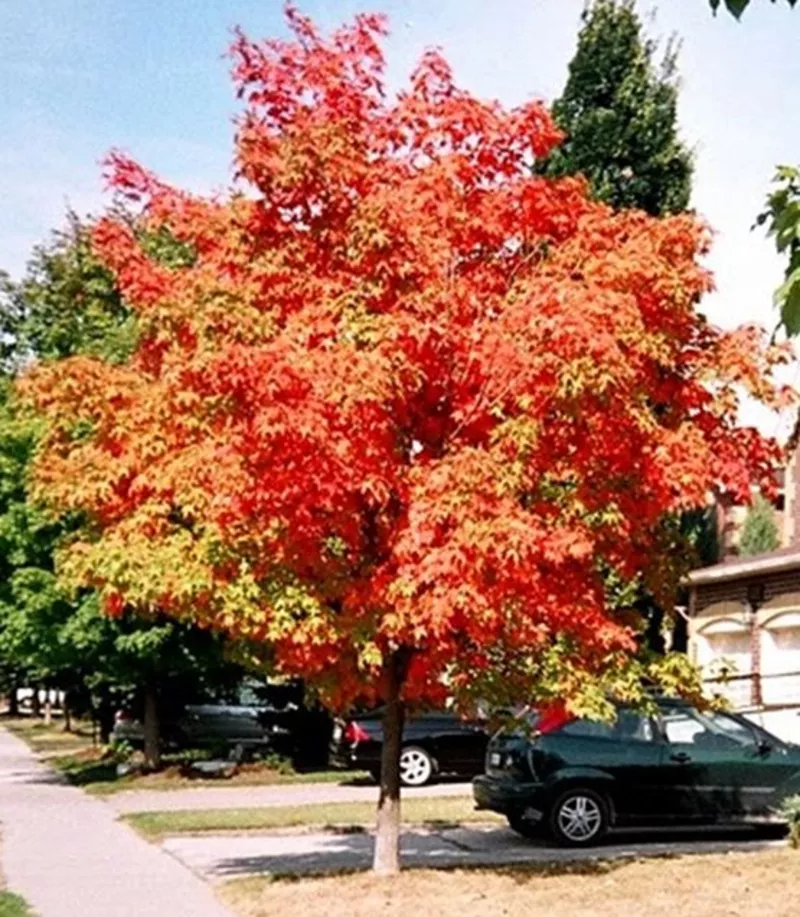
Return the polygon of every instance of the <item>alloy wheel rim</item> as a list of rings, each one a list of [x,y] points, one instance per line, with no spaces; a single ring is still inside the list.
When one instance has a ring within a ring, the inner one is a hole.
[[[557,815],[559,828],[568,839],[574,841],[587,841],[597,834],[602,824],[602,812],[598,803],[590,796],[577,795],[568,798],[561,806]]]
[[[401,775],[403,781],[409,784],[420,784],[425,782],[429,779],[431,770],[429,759],[421,752],[415,750],[403,752],[400,763]]]

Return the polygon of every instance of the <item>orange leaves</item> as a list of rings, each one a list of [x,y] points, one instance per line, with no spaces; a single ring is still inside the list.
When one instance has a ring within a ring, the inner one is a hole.
[[[273,647],[279,667],[319,680],[330,699],[375,698],[383,656],[402,645],[412,651],[407,697],[433,700],[492,666],[519,689],[555,647],[563,648],[572,678],[605,670],[634,647],[628,619],[609,602],[604,571],[633,579],[652,568],[664,516],[702,503],[715,487],[739,494],[770,475],[778,456],[773,444],[736,425],[739,387],[777,404],[771,370],[779,358],[754,330],[727,335],[708,325],[696,305],[712,281],[697,259],[708,245],[708,230],[688,215],[657,220],[638,212],[616,214],[587,198],[585,181],[536,178],[529,167],[560,138],[539,102],[509,110],[461,91],[440,54],[427,54],[406,91],[391,99],[383,92],[382,18],[362,15],[328,39],[290,7],[291,40],[253,43],[238,33],[232,49],[235,81],[244,105],[235,141],[239,188],[210,201],[173,189],[118,153],[112,157],[111,185],[142,208],[133,228],[111,213],[97,224],[93,243],[141,320],[140,346],[123,368],[83,360],[38,367],[23,385],[50,425],[37,468],[38,490],[59,506],[82,509],[94,523],[94,536],[71,550],[74,579],[104,588],[110,601],[165,610]],[[162,232],[184,248],[172,259],[154,244]]]

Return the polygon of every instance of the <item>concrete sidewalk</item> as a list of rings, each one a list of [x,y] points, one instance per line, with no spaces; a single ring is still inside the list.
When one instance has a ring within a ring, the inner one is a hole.
[[[343,786],[335,784],[318,783],[314,784],[286,784],[270,786],[202,787],[194,789],[126,791],[106,797],[106,803],[116,812],[122,814],[146,811],[168,811],[285,806],[357,802],[378,803],[378,786]],[[426,787],[402,789],[404,799],[436,797],[472,796],[472,788],[470,783],[441,783]]]
[[[212,891],[200,878],[162,850],[145,842],[123,823],[115,821],[115,813],[103,803],[66,784],[48,768],[40,764],[25,744],[0,728],[0,819],[2,835],[2,865],[9,887],[27,900],[38,917],[224,917],[231,915],[216,899]]]

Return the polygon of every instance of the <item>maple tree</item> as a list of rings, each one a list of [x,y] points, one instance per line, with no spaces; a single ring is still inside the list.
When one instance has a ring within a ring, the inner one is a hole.
[[[183,248],[172,264],[154,256],[130,223],[110,213],[94,227],[94,247],[139,318],[136,349],[126,364],[81,355],[34,368],[22,383],[22,394],[48,421],[35,469],[37,493],[59,508],[80,511],[90,523],[62,558],[66,575],[102,591],[109,615],[146,607],[268,646],[279,670],[312,679],[329,703],[384,702],[384,737],[375,867],[384,872],[398,868],[399,754],[405,710],[447,699],[565,697],[573,712],[601,706],[606,688],[635,693],[644,671],[631,663],[637,642],[620,584],[640,581],[659,596],[675,582],[675,565],[663,556],[665,517],[701,505],[715,486],[742,497],[755,480],[769,490],[777,454],[774,444],[736,422],[739,391],[775,405],[786,395],[772,384],[771,369],[786,355],[753,327],[722,333],[696,309],[712,280],[696,259],[708,247],[708,230],[689,214],[657,219],[638,211],[616,212],[589,197],[584,179],[537,177],[531,167],[562,139],[544,106],[535,101],[510,110],[457,88],[441,54],[426,52],[404,92],[390,97],[383,86],[382,16],[362,15],[327,38],[290,6],[291,40],[251,41],[239,33],[232,47],[234,81],[243,103],[235,140],[236,185],[229,193],[206,199],[169,186],[120,152],[109,157],[110,185],[139,211],[139,226],[167,234]],[[677,660],[664,677],[681,678]]]

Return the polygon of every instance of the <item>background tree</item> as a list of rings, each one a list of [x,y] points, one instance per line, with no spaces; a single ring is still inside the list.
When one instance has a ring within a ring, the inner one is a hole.
[[[653,215],[681,212],[687,209],[691,190],[692,156],[678,138],[676,111],[677,98],[676,49],[669,44],[660,65],[655,65],[656,43],[644,36],[632,0],[597,0],[584,12],[584,24],[579,34],[577,50],[569,66],[569,76],[563,93],[553,106],[553,118],[566,135],[562,144],[555,148],[541,166],[542,173],[553,176],[585,174],[596,197],[618,208],[640,208]]]
[[[78,514],[51,515],[29,500],[26,488],[29,467],[36,451],[42,424],[36,416],[16,409],[10,385],[13,372],[33,362],[54,360],[81,354],[94,355],[115,364],[126,362],[136,341],[136,315],[126,308],[112,274],[91,251],[89,228],[70,212],[63,230],[56,231],[48,242],[36,248],[19,285],[5,279],[0,309],[0,335],[5,381],[0,389],[0,670],[10,691],[22,683],[65,690],[71,705],[94,716],[104,742],[109,738],[116,705],[130,701],[143,716],[145,727],[145,757],[152,768],[160,762],[159,721],[163,707],[173,713],[189,695],[207,690],[212,683],[221,687],[241,676],[241,667],[225,660],[221,639],[192,625],[157,616],[149,621],[127,613],[117,622],[103,614],[93,590],[68,591],[57,577],[53,560],[59,545],[88,522]],[[181,263],[181,249],[157,232],[146,235],[147,249],[167,263]]]
[[[655,65],[656,42],[646,37],[632,2],[600,0],[587,7],[564,93],[554,105],[553,116],[567,137],[538,168],[545,175],[583,174],[589,179],[594,195],[618,208],[638,208],[655,215],[686,211],[691,196],[692,156],[678,139],[676,49],[669,44],[660,67]],[[663,653],[665,645],[664,625],[671,620],[674,627],[683,628],[683,621],[639,586],[630,598],[642,617],[644,643],[652,652]],[[685,552],[680,548],[701,541],[707,545],[708,515],[702,512],[691,512],[682,521],[664,522],[664,550],[673,556],[684,555],[687,567],[698,563],[694,551]],[[675,633],[671,643],[681,643]],[[674,529],[677,540],[668,533]]]
[[[642,700],[644,675],[680,684],[680,659],[644,670],[624,603],[609,593],[610,573],[665,597],[680,571],[653,561],[662,556],[663,520],[700,505],[720,481],[737,494],[774,483],[775,445],[736,422],[740,390],[777,405],[770,368],[784,356],[751,327],[726,333],[707,324],[696,304],[712,282],[696,257],[707,248],[707,231],[686,214],[658,220],[640,211],[614,212],[588,197],[583,179],[535,176],[529,163],[550,153],[561,135],[538,102],[507,111],[455,87],[445,59],[428,52],[399,97],[385,95],[381,17],[362,16],[327,39],[290,7],[291,41],[234,41],[234,80],[244,104],[236,139],[237,189],[209,200],[169,187],[120,153],[109,159],[112,185],[141,208],[140,226],[165,228],[192,256],[168,267],[113,213],[98,223],[92,241],[139,320],[135,354],[124,364],[82,356],[40,364],[21,382],[21,393],[48,421],[35,468],[36,491],[62,512],[80,512],[94,522],[66,551],[62,568],[71,581],[99,588],[109,615],[148,608],[270,646],[280,671],[314,679],[330,704],[385,703],[375,868],[398,869],[399,753],[405,711],[446,700],[563,698],[575,713],[608,714],[610,695]]]
[[[772,551],[780,547],[781,541],[779,529],[774,508],[760,493],[754,499],[746,514],[739,545],[740,553],[744,556],[752,556]]]

